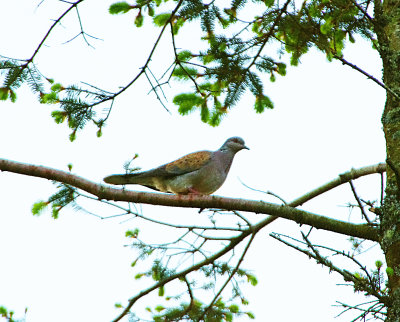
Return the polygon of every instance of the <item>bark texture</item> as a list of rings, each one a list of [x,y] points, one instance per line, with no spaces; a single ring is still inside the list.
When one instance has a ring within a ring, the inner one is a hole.
[[[389,92],[387,92],[387,98],[384,111],[382,117],[382,122],[386,140],[387,164],[387,179],[386,194],[381,214],[381,246],[385,254],[388,268],[388,279],[391,302],[388,308],[388,316],[387,321],[400,321],[400,100]],[[379,50],[383,63],[383,80],[386,86],[398,95],[400,92],[400,1],[396,0],[386,0],[382,3],[379,1],[375,1],[375,30],[378,38]]]

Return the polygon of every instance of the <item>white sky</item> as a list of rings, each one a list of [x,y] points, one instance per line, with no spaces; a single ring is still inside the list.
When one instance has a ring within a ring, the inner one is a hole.
[[[173,160],[187,153],[203,149],[216,150],[229,136],[242,136],[251,150],[240,152],[236,157],[227,180],[217,195],[277,202],[272,198],[249,190],[240,183],[239,178],[251,187],[272,191],[289,201],[315,188],[349,169],[381,162],[385,159],[385,148],[380,119],[385,99],[385,91],[360,74],[338,63],[328,63],[322,54],[311,51],[297,68],[289,67],[287,76],[272,83],[266,82],[266,90],[275,104],[275,109],[259,115],[252,111],[253,98],[245,95],[218,128],[212,128],[201,123],[197,112],[184,118],[178,115],[172,101],[173,95],[187,89],[176,83],[165,89],[171,114],[166,113],[153,95],[147,95],[150,88],[144,77],[115,102],[114,110],[102,138],[97,139],[94,126],[88,126],[72,144],[68,140],[69,129],[54,123],[50,115],[55,106],[40,105],[25,86],[19,91],[17,103],[2,103],[0,109],[0,157],[65,170],[68,163],[73,163],[73,173],[98,182],[106,175],[122,171],[122,164],[136,153],[140,155],[136,165],[148,169]],[[31,207],[34,202],[48,197],[54,190],[52,183],[41,179],[0,172],[0,304],[16,312],[16,317],[23,316],[24,308],[28,307],[26,318],[28,322],[67,321],[109,321],[118,315],[113,303],[124,303],[144,287],[151,286],[151,281],[137,281],[132,277],[140,271],[129,266],[136,256],[134,251],[124,246],[130,243],[124,236],[126,230],[140,227],[141,237],[149,242],[165,233],[163,229],[125,218],[102,220],[70,208],[61,213],[60,219],[53,220],[48,211],[40,217],[31,216]],[[256,314],[256,321],[348,321],[354,315],[348,314],[335,319],[340,310],[332,306],[336,300],[356,304],[364,300],[354,295],[350,287],[335,286],[343,281],[340,277],[269,237],[269,232],[278,232],[299,237],[299,226],[282,219],[277,221],[259,233],[242,267],[253,270],[259,281],[258,287],[245,287],[250,304],[248,309]],[[151,33],[152,28],[134,29],[133,14],[112,17],[106,12],[112,1],[87,1],[79,7],[85,31],[104,40],[91,42],[95,49],[86,46],[81,38],[62,44],[79,32],[75,13],[71,13],[50,39],[35,61],[44,74],[66,85],[84,81],[105,89],[114,90],[128,82],[143,65],[156,35]],[[62,7],[59,2],[47,0],[35,11],[36,1],[3,1],[0,13],[0,26],[3,31],[0,55],[28,59]],[[303,209],[344,220],[359,220],[360,214],[341,206],[353,200],[349,187],[345,186],[304,205]],[[345,57],[379,79],[381,71],[379,55],[360,39],[354,48],[345,50]],[[165,220],[176,218],[193,223],[201,216],[196,211],[143,206],[142,213]],[[379,179],[377,175],[356,182],[357,189],[364,199],[378,199]],[[341,249],[348,246],[344,237],[333,233],[314,232],[311,236],[314,241]],[[152,71],[160,74],[172,61],[167,38],[154,61]],[[361,257],[367,265],[372,265],[380,255],[376,247]],[[147,305],[157,303],[145,298],[133,307],[135,312]],[[193,32],[182,33],[181,46],[193,38]],[[96,213],[103,215],[102,208],[94,206]]]

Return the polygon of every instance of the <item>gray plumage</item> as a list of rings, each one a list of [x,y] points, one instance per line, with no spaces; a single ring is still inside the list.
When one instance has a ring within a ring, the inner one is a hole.
[[[177,160],[148,171],[126,174],[111,175],[104,178],[105,183],[117,185],[134,184],[139,184],[158,191],[179,194],[211,194],[220,188],[224,182],[230,169],[234,157],[237,152],[243,149],[249,149],[245,145],[244,140],[239,137],[231,137],[223,144],[219,150],[213,152],[209,151],[200,151],[189,154]]]

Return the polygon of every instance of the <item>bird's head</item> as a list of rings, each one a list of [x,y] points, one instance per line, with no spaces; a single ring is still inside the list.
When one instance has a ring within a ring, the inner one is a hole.
[[[245,144],[244,140],[242,138],[238,137],[231,137],[224,143],[220,149],[222,151],[230,151],[235,153],[243,149],[249,149]]]

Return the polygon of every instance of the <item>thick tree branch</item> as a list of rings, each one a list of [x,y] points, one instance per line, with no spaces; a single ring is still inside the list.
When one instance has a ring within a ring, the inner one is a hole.
[[[386,163],[379,163],[379,164],[368,166],[358,169],[352,169],[349,171],[339,175],[337,178],[309,192],[287,204],[288,206],[293,207],[297,207],[314,198],[345,183],[349,182],[360,177],[372,174],[379,173],[382,175],[386,170]],[[277,219],[277,217],[271,217],[267,219],[269,219],[270,223]],[[383,187],[382,189],[382,195],[383,193]],[[383,195],[381,199],[383,201]],[[382,183],[383,186],[383,180]]]
[[[293,208],[318,195],[344,182],[367,174],[383,172],[385,167],[382,164],[351,171],[342,175],[337,179],[290,203],[290,207],[259,201],[241,199],[227,198],[211,195],[198,196],[194,195],[181,196],[157,193],[138,192],[121,189],[112,188],[101,184],[98,184],[67,172],[46,167],[27,164],[4,159],[0,159],[0,170],[6,171],[53,180],[67,184],[83,190],[96,196],[100,199],[114,200],[174,207],[195,208],[213,208],[243,211],[271,215],[275,217],[265,219],[248,230],[260,229],[279,217],[291,220],[301,224],[306,224],[314,227],[355,237],[377,241],[379,241],[378,230],[368,225],[359,224],[355,224],[333,219]]]

